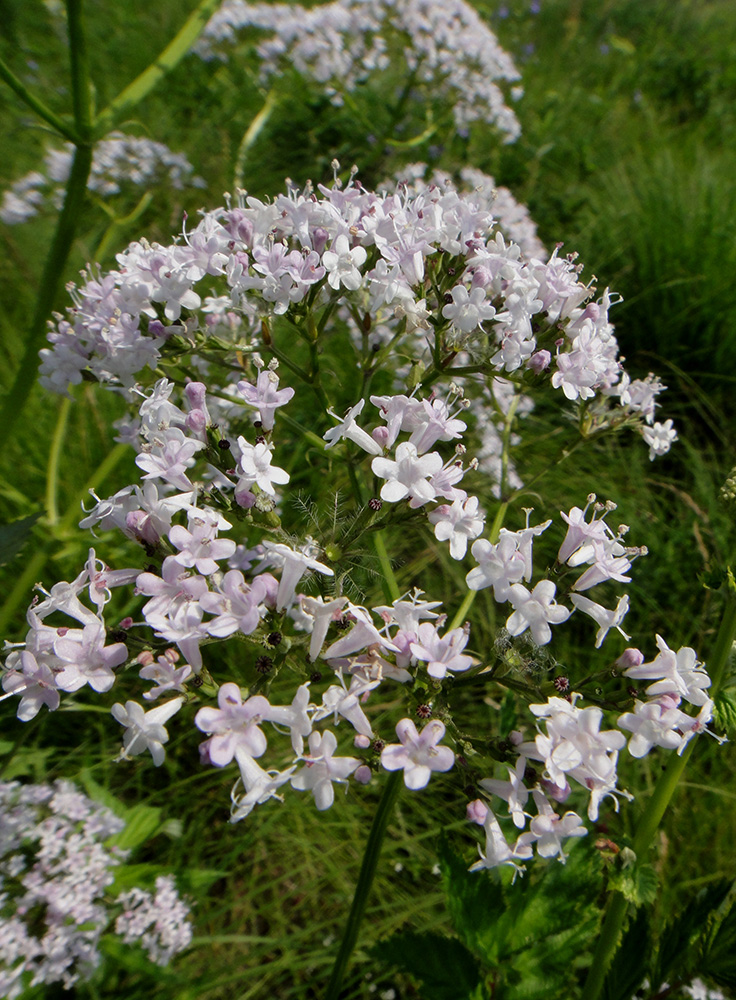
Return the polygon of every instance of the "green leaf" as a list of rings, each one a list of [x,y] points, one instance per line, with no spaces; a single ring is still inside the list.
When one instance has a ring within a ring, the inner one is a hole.
[[[609,884],[611,888],[622,893],[626,900],[638,907],[654,901],[657,895],[658,877],[653,867],[648,863],[635,863],[611,876]]]
[[[506,903],[500,881],[496,881],[487,871],[469,873],[467,862],[452,850],[443,837],[439,847],[439,858],[449,914],[455,931],[469,949],[480,956],[488,966],[494,967],[498,959],[498,937],[494,926],[506,910]]]
[[[421,934],[408,932],[398,934],[378,944],[374,951],[381,959],[399,968],[421,982],[423,1000],[473,1000],[487,996],[484,992],[477,992],[482,985],[481,969],[477,960],[459,940],[432,933]]]
[[[714,698],[713,715],[715,724],[718,729],[723,731],[731,738],[736,738],[736,688],[731,687],[717,693]]]
[[[697,970],[698,974],[702,974],[715,981],[718,985],[732,988],[736,988],[736,882],[731,887],[721,912],[715,918],[708,933],[702,961]]]
[[[125,849],[133,849],[141,845],[161,830],[161,809],[141,804],[133,807],[125,814],[126,828],[110,840],[109,844]]]
[[[183,892],[195,895],[204,892],[220,879],[227,878],[230,873],[224,870],[197,868],[191,868],[177,875],[177,882]]]
[[[8,564],[20,553],[31,537],[32,528],[43,513],[39,511],[35,513],[6,525],[0,525],[0,567]]]
[[[666,924],[659,936],[659,945],[650,977],[651,987],[654,992],[662,988],[664,982],[689,978],[687,972],[697,971],[695,951],[693,944],[695,938],[701,934],[709,918],[722,904],[730,888],[730,882],[721,881],[701,891],[676,918]]]
[[[79,780],[88,796],[96,802],[110,809],[114,814],[124,820],[129,809],[119,800],[107,789],[97,783],[92,776],[89,770],[84,769],[79,776]]]
[[[542,995],[572,995],[576,971],[584,960],[586,943],[597,927],[601,915],[593,904],[601,881],[593,862],[584,851],[573,852],[565,866],[555,862],[541,863],[511,886],[511,873],[468,872],[466,862],[442,842],[439,853],[449,912],[454,928],[463,942],[502,983],[504,1000],[536,1000]]]
[[[604,982],[602,994],[603,1000],[630,1000],[646,976],[648,969],[648,959],[650,952],[650,934],[648,912],[644,909],[639,909],[623,938],[610,966]]]

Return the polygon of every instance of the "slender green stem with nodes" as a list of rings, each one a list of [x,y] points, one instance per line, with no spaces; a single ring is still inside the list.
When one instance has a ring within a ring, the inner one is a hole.
[[[177,34],[156,59],[94,119],[95,136],[101,137],[106,134],[140,103],[187,54],[201,33],[210,17],[220,4],[220,0],[204,0],[190,16]]]
[[[402,771],[395,771],[387,776],[383,790],[373,821],[364,853],[357,885],[344,933],[325,996],[325,1000],[338,1000],[349,959],[355,946],[378,862],[383,841],[393,807],[400,791],[403,775]]]
[[[43,120],[64,138],[76,144],[78,137],[72,123],[56,114],[41,100],[33,94],[13,72],[4,60],[0,59],[0,76],[21,99],[29,107]]]

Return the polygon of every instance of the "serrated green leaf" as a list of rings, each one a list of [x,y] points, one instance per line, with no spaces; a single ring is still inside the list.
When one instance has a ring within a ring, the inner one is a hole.
[[[507,908],[502,886],[499,880],[485,871],[471,873],[465,860],[453,851],[443,838],[439,847],[439,859],[446,897],[448,911],[455,931],[468,948],[481,957],[488,966],[494,967],[498,959],[498,949],[501,943],[499,935],[495,931],[495,924]]]
[[[395,935],[377,946],[373,951],[384,961],[399,968],[421,982],[423,1000],[473,1000],[485,994],[476,992],[482,983],[481,969],[476,959],[459,940],[432,933],[421,934],[408,932]]]
[[[651,988],[655,992],[661,988],[665,982],[675,979],[687,979],[690,972],[694,974],[697,970],[697,950],[694,946],[694,940],[706,927],[708,919],[722,904],[730,888],[730,882],[722,881],[701,891],[674,920],[666,924],[659,936],[658,949],[653,964],[650,978]]]
[[[732,988],[736,987],[736,882],[729,889],[722,911],[715,918],[707,933],[707,940],[702,958],[697,971],[711,979],[719,985]]]
[[[713,715],[715,724],[718,729],[724,731],[730,738],[736,738],[736,688],[731,687],[721,691],[716,694],[714,698]]]
[[[650,934],[648,912],[644,909],[640,909],[630,924],[615,954],[605,978],[602,993],[603,1000],[630,1000],[647,975],[650,950]]]
[[[656,899],[658,887],[658,878],[654,869],[650,864],[642,863],[634,863],[629,867],[613,874],[610,879],[610,887],[622,894],[627,901],[638,907],[652,902]]]
[[[0,525],[0,566],[4,566],[10,562],[19,554],[30,538],[32,529],[43,512],[39,511],[26,517],[5,525]]]
[[[486,968],[500,973],[505,1000],[532,1000],[545,995],[564,995],[572,990],[575,973],[585,952],[585,943],[595,931],[600,915],[593,903],[600,881],[589,858],[582,852],[573,853],[565,866],[555,862],[541,865],[511,886],[505,872],[467,871],[467,863],[442,842],[439,853],[449,913],[456,931],[468,949],[472,951]]]
[[[161,830],[161,809],[141,804],[129,809],[125,815],[126,826],[124,830],[109,840],[110,844],[125,849],[133,849],[140,846]]]

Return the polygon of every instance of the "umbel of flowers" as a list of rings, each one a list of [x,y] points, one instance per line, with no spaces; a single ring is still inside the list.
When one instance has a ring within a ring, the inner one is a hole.
[[[521,134],[518,119],[506,102],[504,89],[520,80],[520,73],[487,24],[465,0],[336,0],[307,9],[291,3],[247,3],[242,0],[224,0],[205,28],[194,49],[205,59],[227,60],[245,32],[259,32],[257,51],[262,82],[268,83],[294,71],[323,88],[334,104],[340,105],[360,86],[398,68],[402,105],[423,89],[422,100],[452,109],[455,129],[466,134],[471,123],[480,122],[495,127],[506,142],[513,142]],[[521,88],[514,88],[512,97],[521,97]]]
[[[693,649],[672,650],[661,637],[653,660],[631,647],[612,666],[622,676],[620,697],[604,704],[582,676],[554,677],[555,693],[541,704],[529,688],[529,722],[536,730],[466,734],[451,694],[462,678],[481,675],[495,686],[523,660],[523,642],[543,648],[574,613],[592,620],[591,645],[600,648],[611,630],[622,633],[630,599],[623,593],[611,609],[596,588],[629,583],[632,563],[647,550],[627,544],[627,526],[609,524],[616,504],[589,498],[552,519],[509,530],[501,525],[516,475],[509,458],[512,421],[544,394],[575,415],[584,437],[628,427],[643,438],[653,459],[676,438],[671,421],[656,421],[658,379],[632,380],[622,369],[608,312],[615,297],[583,282],[574,256],[528,257],[496,227],[484,189],[462,193],[448,181],[371,193],[361,186],[352,179],[262,200],[240,193],[167,246],[136,242],[119,255],[116,271],[90,271],[50,333],[42,364],[44,384],[61,391],[85,377],[106,384],[132,404],[117,431],[135,450],[139,478],[86,510],[81,528],[118,531],[141,545],[139,566],[112,569],[92,549],[76,580],[52,585],[28,608],[28,635],[7,653],[2,684],[24,721],[88,686],[111,702],[112,717],[124,728],[120,761],[145,753],[161,765],[172,722],[190,729],[202,762],[231,776],[233,821],[289,791],[311,793],[319,810],[333,806],[336,786],[361,786],[387,771],[402,771],[406,787],[419,792],[444,771],[450,781],[469,742],[507,747],[473,765],[480,797],[469,804],[469,816],[486,830],[478,867],[517,865],[533,855],[565,858],[564,840],[582,836],[607,801],[618,808],[617,755],[643,756],[654,746],[678,752],[711,721],[710,679]],[[396,527],[466,563],[463,606],[446,610],[415,582],[401,595],[383,541]],[[329,492],[339,480],[351,483],[351,499],[328,523],[314,517],[315,534],[297,536],[288,521],[298,442],[307,441],[318,472],[310,488]],[[492,594],[506,622],[492,651],[473,648],[468,611],[478,590]],[[382,568],[384,602],[355,593],[350,569],[373,545]],[[542,533],[556,533],[554,565],[535,566],[534,547]],[[115,616],[116,592],[133,590],[139,601],[134,617]],[[223,668],[215,644],[238,640],[237,668]],[[402,718],[389,721],[373,704],[403,698]],[[347,383],[329,376],[341,357]],[[646,682],[645,691],[633,694],[630,682]],[[489,526],[484,505],[495,493]]]
[[[53,785],[22,785],[17,782],[0,782],[0,996],[13,1000],[32,987],[60,982],[66,990],[90,976],[101,961],[100,941],[103,934],[113,932],[127,944],[140,943],[151,961],[165,966],[174,954],[189,946],[192,936],[188,906],[180,899],[171,876],[158,876],[153,893],[140,887],[115,892],[114,877],[130,852],[109,842],[125,828],[124,821],[80,792],[70,781],[58,781]]]

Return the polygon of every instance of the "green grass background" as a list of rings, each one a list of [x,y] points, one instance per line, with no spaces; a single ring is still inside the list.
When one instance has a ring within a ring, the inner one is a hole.
[[[670,387],[662,407],[677,423],[681,440],[668,457],[650,465],[645,450],[619,438],[593,444],[540,479],[534,504],[540,520],[579,502],[592,490],[619,503],[616,519],[631,525],[631,544],[647,544],[651,555],[635,565],[629,626],[648,654],[656,632],[707,653],[719,621],[720,598],[702,582],[734,558],[733,512],[718,502],[718,491],[733,464],[736,284],[736,12],[729,0],[606,0],[543,0],[536,15],[526,2],[500,6],[479,0],[476,5],[522,68],[525,95],[517,107],[523,138],[508,147],[480,126],[462,139],[445,126],[410,155],[451,171],[467,163],[486,170],[528,204],[545,243],[579,251],[585,272],[624,295],[613,315],[628,368],[637,376],[656,370]],[[193,886],[196,945],[164,973],[122,957],[78,995],[203,998],[319,998],[349,902],[378,790],[351,790],[324,816],[303,796],[287,795],[284,805],[269,804],[235,827],[226,822],[230,776],[199,769],[190,737],[175,738],[161,770],[142,760],[114,766],[118,728],[89,698],[84,711],[41,715],[31,726],[16,722],[11,703],[0,704],[3,777],[38,781],[89,776],[126,803],[148,802],[182,823],[179,837],[162,832],[146,843],[137,860],[168,866]],[[113,449],[110,422],[119,410],[117,399],[86,386],[78,390],[65,428],[59,424],[60,400],[36,389],[0,467],[0,521],[40,514],[31,543],[2,570],[3,636],[19,640],[33,582],[73,578],[90,541],[75,529],[74,509],[88,480],[105,496],[131,480],[132,459],[124,455],[103,483],[95,473]],[[222,66],[187,58],[140,107],[124,130],[154,138],[185,152],[208,187],[198,192],[156,191],[149,209],[132,225],[115,227],[95,203],[88,205],[70,261],[69,279],[106,243],[105,268],[130,238],[167,239],[178,229],[182,212],[216,204],[233,183],[234,164],[244,133],[264,102],[246,42],[241,58]],[[367,955],[375,940],[399,928],[448,928],[435,866],[435,839],[442,828],[470,859],[474,848],[462,818],[465,801],[441,778],[423,795],[403,794],[392,824],[345,996],[369,997],[392,985],[404,996],[419,995]],[[378,138],[371,145],[351,109],[334,109],[316,88],[285,77],[276,110],[247,156],[245,174],[247,190],[259,196],[280,192],[284,178],[328,180],[332,157],[358,164],[367,187],[389,174],[406,156],[382,141],[389,123],[382,91],[365,87],[355,98]],[[683,906],[699,887],[734,873],[732,839],[736,815],[733,753],[702,738],[663,826],[652,858],[661,876],[660,912]],[[98,106],[102,106],[153,59],[194,5],[191,0],[113,3],[91,0],[87,6],[92,67]],[[10,384],[19,357],[54,220],[51,214],[20,227],[0,227],[0,388]],[[69,106],[62,21],[38,0],[0,0],[0,54],[60,112]],[[36,166],[50,136],[6,89],[0,107],[0,189]],[[525,479],[551,464],[557,415],[543,405],[528,419],[515,460]],[[448,564],[439,595],[429,549],[399,553],[398,582],[421,580],[454,611],[459,587]],[[555,633],[555,656],[577,664],[589,654],[590,632],[575,627]],[[644,794],[656,779],[662,760],[655,752],[621,782]],[[631,805],[602,821],[599,831],[615,840],[632,830],[639,806]],[[136,551],[111,535],[99,547],[111,565],[135,565]],[[495,707],[468,696],[469,725],[487,726]],[[52,439],[63,430],[60,464],[48,475]],[[422,133],[423,109],[419,106],[404,135]],[[492,601],[485,602],[488,618],[475,643],[492,636]],[[115,205],[120,218],[133,208],[136,199]]]

